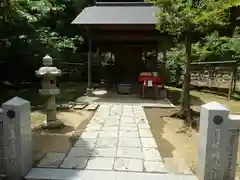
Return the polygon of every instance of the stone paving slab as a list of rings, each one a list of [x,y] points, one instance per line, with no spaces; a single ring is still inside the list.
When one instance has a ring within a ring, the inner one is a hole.
[[[80,110],[85,108],[87,105],[88,104],[78,104],[74,106],[73,109],[80,109]]]
[[[86,169],[90,169],[103,170],[113,170],[114,160],[114,158],[100,157],[92,157],[94,158],[90,158],[87,164],[87,165]]]
[[[116,131],[101,131],[99,135],[100,138],[108,137],[113,138],[111,137],[116,137],[117,139],[118,135],[118,132]]]
[[[73,145],[76,146],[90,147],[94,147],[96,145],[96,141],[97,141],[94,137],[93,139],[89,138],[83,138],[85,139],[82,138],[80,139]]]
[[[153,134],[152,134],[151,130],[147,129],[139,129],[139,133],[141,138],[153,138]]]
[[[87,110],[91,111],[92,109],[92,111],[98,109],[96,108],[100,105],[96,104],[91,104],[87,106],[86,109]]]
[[[117,150],[117,157],[132,158],[143,159],[143,153],[141,149],[139,148],[135,148],[123,147],[119,147]]]
[[[30,180],[83,180],[147,180],[197,180],[197,177],[193,175],[171,174],[161,173],[148,173],[126,172],[110,171],[90,170],[85,170],[61,169],[41,168],[32,168],[25,177],[25,179]]]
[[[73,169],[85,169],[88,161],[88,158],[86,157],[81,157],[71,156],[67,156],[64,160],[60,167],[62,168]]]
[[[138,129],[137,125],[135,126],[126,126],[125,124],[121,124],[119,128],[120,131],[137,131]]]
[[[130,130],[132,131],[128,130],[120,130],[119,133],[119,137],[121,137],[125,138],[123,137],[127,138],[125,137],[134,138],[138,138],[139,136],[139,132],[137,131]]]
[[[70,151],[67,156],[68,158],[68,156],[77,157],[88,157],[92,154],[93,150],[93,148],[91,147],[72,147]]]
[[[168,172],[166,168],[165,167],[164,163],[163,162],[149,161],[144,161],[144,165],[146,173],[147,172],[163,172],[167,173]]]
[[[118,138],[110,138],[112,137],[106,138],[100,138],[102,137],[98,138],[96,143],[96,147],[117,147],[118,143]]]
[[[118,146],[123,147],[135,147],[140,148],[141,146],[141,142],[139,138],[119,138],[119,142]]]
[[[140,172],[143,171],[143,167],[142,162],[140,159],[135,159],[121,158],[117,158],[115,161],[114,168],[115,170],[122,171],[133,171],[137,172],[136,171]]]
[[[117,131],[115,132],[119,131],[119,126],[105,126],[105,124],[102,128],[102,131]]]
[[[142,146],[145,148],[157,148],[157,146],[156,142],[154,138],[141,138]]]
[[[99,136],[100,132],[101,131],[97,131],[91,132],[93,131],[86,131],[88,132],[83,132],[81,136],[81,138],[97,138]]]
[[[114,157],[112,158],[116,157],[117,153],[117,148],[115,147],[107,147],[103,148],[96,148],[94,149],[92,155],[90,156],[95,157],[93,156],[99,157],[97,156],[104,157]]]
[[[55,168],[59,167],[63,160],[66,155],[65,153],[60,153],[50,152],[52,153],[47,153],[40,161],[37,165],[39,167],[44,167]]]
[[[157,149],[153,148],[143,148],[143,152],[144,160],[151,161],[163,161],[162,157],[160,155],[159,151]]]

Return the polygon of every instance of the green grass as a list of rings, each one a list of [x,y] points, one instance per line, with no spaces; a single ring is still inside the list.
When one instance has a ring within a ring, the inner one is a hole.
[[[238,93],[233,93],[232,96],[233,99],[240,101],[240,94]]]
[[[233,113],[240,113],[239,106],[240,108],[240,101],[238,101],[239,98],[233,98],[232,100],[228,100],[227,97],[227,95],[218,95],[217,93],[206,90],[203,89],[203,90],[196,91],[198,90],[191,90],[190,95],[191,93],[191,105],[201,106],[202,105],[209,102],[214,101],[218,102],[228,107],[232,114]],[[168,87],[168,90],[171,92],[176,92],[172,94],[174,95],[173,99],[179,100],[181,96],[181,89],[173,87]],[[239,94],[238,97],[240,97]]]

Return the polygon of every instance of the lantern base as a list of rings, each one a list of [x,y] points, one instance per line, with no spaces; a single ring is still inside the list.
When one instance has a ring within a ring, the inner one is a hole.
[[[86,95],[89,97],[94,97],[96,95],[93,94],[93,90],[94,89],[88,88],[86,90]]]

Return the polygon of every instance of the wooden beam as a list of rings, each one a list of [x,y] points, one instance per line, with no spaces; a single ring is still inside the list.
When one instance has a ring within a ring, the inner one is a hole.
[[[142,47],[142,48],[147,47],[155,47],[157,46],[157,42],[155,41],[112,41],[114,40],[110,41],[106,41],[108,40],[102,41],[95,41],[97,40],[91,42],[97,46],[100,47],[104,46],[108,46],[112,47],[113,46],[117,46],[121,47],[123,46],[127,46]]]
[[[214,64],[212,65],[220,64],[224,64],[224,66],[227,64],[232,64],[232,65],[236,63],[238,61],[208,61],[210,62],[206,61],[207,62],[200,61],[202,62],[194,62],[190,64],[193,65],[209,65]]]
[[[236,69],[234,66],[232,69],[229,85],[228,99],[229,100],[231,100],[231,98],[233,90],[233,86],[234,78]]]
[[[148,31],[140,30],[136,31],[118,30],[114,31],[108,30],[92,30],[92,39],[95,40],[101,41],[106,40],[116,40],[127,41],[136,40],[134,41],[154,40],[156,41],[160,39],[164,39],[164,36],[158,32],[154,30]]]
[[[134,36],[123,36],[125,35],[121,36],[114,36],[108,35],[110,36],[93,37],[93,40],[96,41],[120,41],[118,42],[126,41],[124,42],[133,41],[139,42],[144,41],[149,41],[160,40],[160,38],[154,37],[150,37]]]
[[[91,87],[91,67],[92,53],[92,41],[90,36],[89,35],[88,42],[88,89],[92,88]]]
[[[138,30],[136,31],[143,30],[155,30],[155,25],[153,24],[94,24],[92,25],[85,25],[81,26],[81,28],[86,27],[89,29],[94,30],[114,30],[112,31],[117,30],[117,31],[120,30],[134,31]]]

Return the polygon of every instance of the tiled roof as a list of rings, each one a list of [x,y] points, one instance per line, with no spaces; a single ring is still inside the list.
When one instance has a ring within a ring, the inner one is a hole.
[[[146,24],[155,24],[156,22],[156,18],[155,13],[158,12],[158,8],[155,7],[148,3],[98,3],[94,6],[85,8],[75,19],[72,23],[73,24],[87,25],[106,24],[141,24],[139,25]]]

